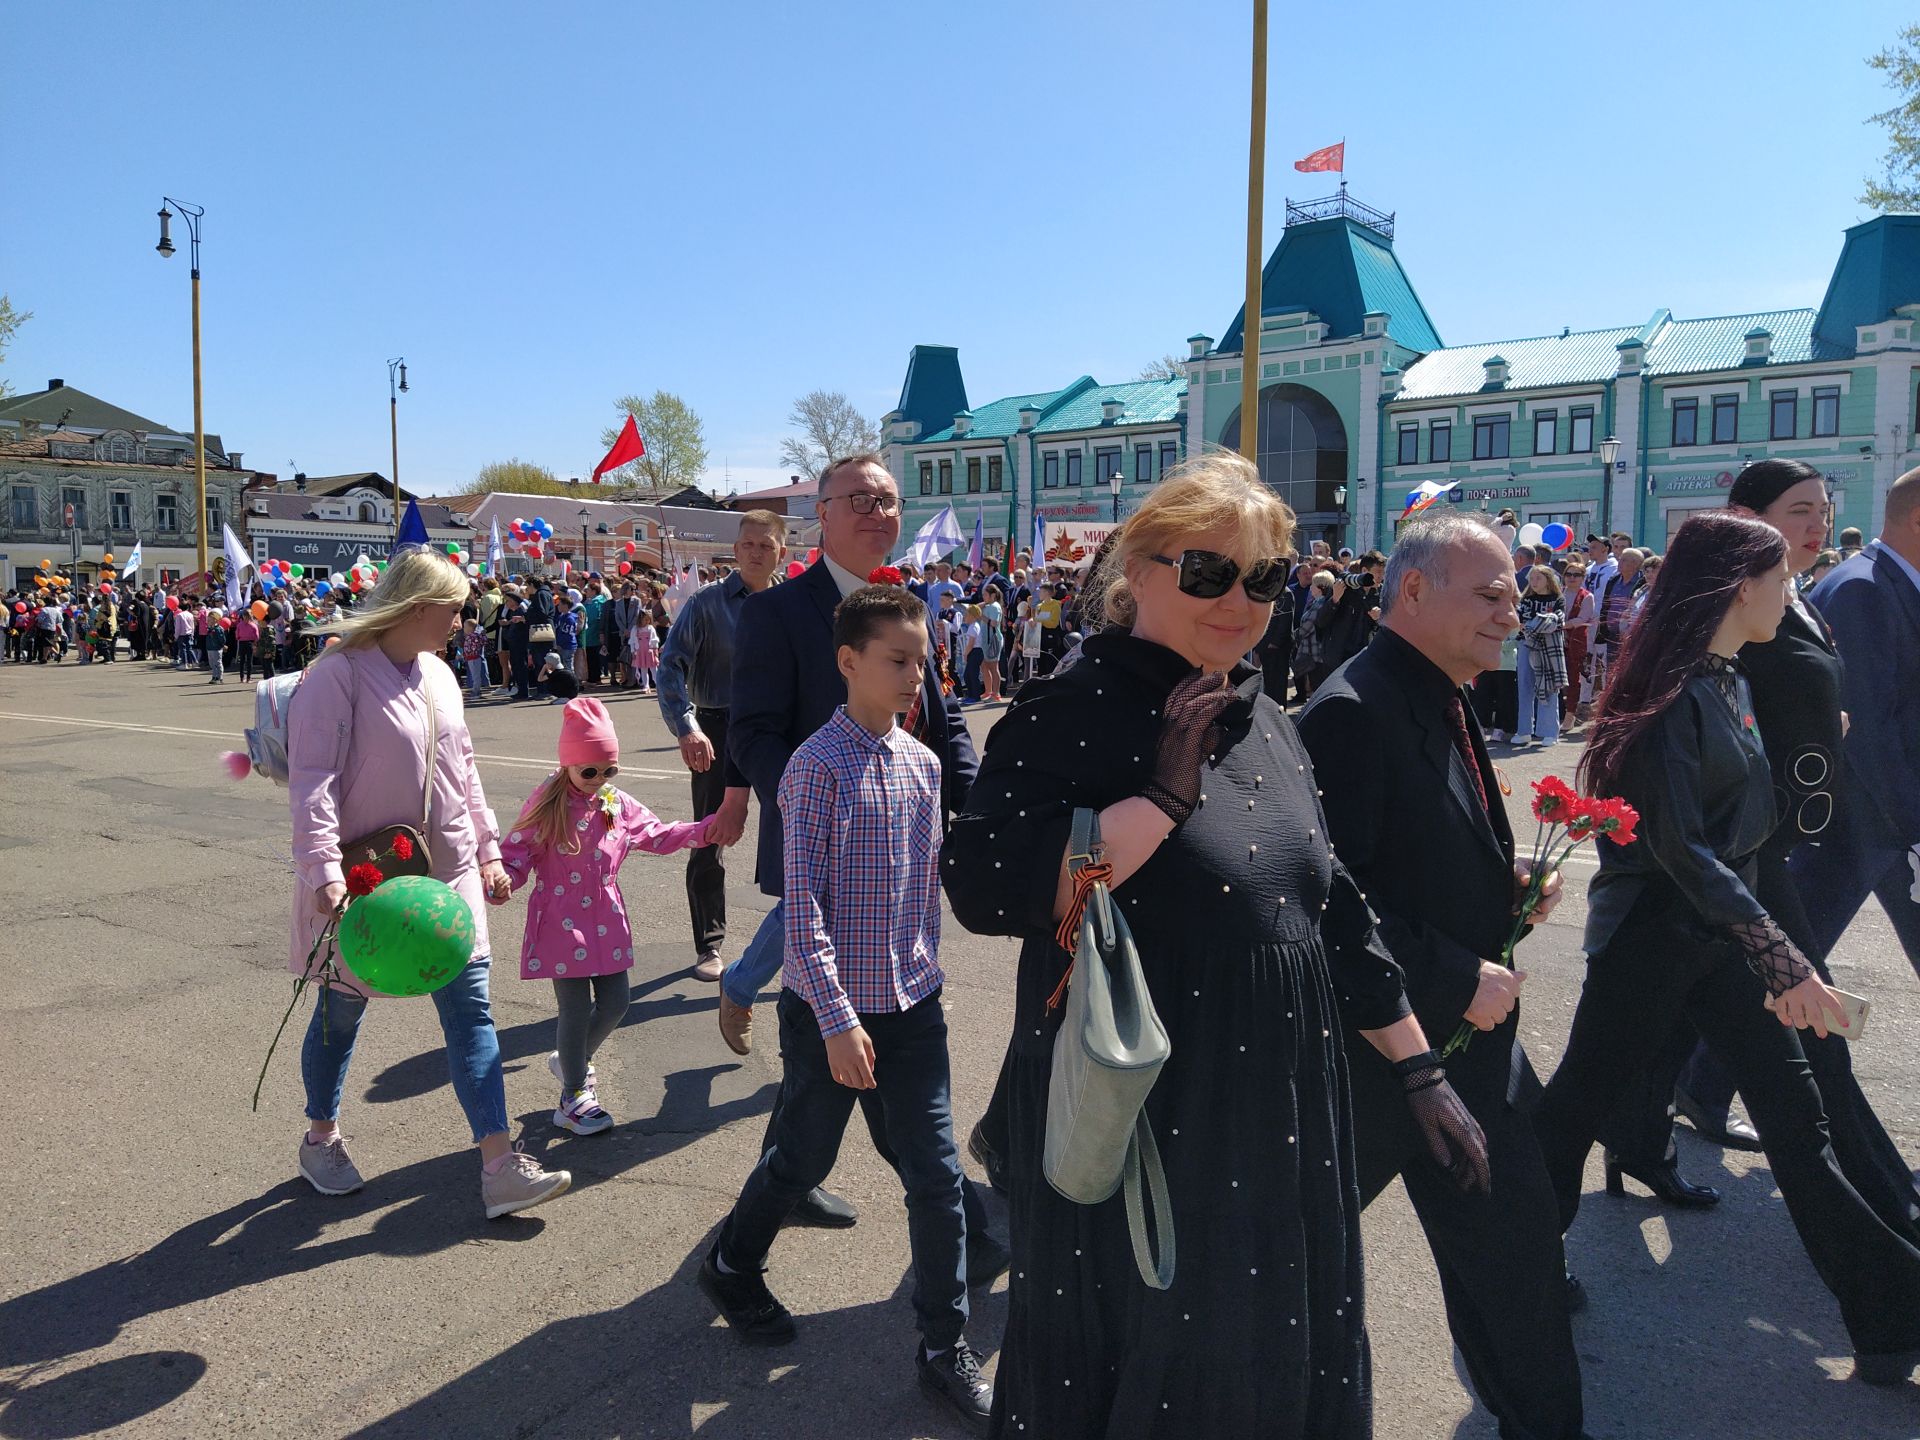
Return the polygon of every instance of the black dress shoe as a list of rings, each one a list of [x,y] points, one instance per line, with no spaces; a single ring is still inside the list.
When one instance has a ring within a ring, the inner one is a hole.
[[[970,1231],[966,1238],[967,1264],[966,1268],[967,1284],[970,1289],[989,1286],[1010,1268],[1011,1256],[1010,1250],[984,1231],[977,1234]]]
[[[743,1343],[764,1346],[783,1345],[795,1339],[796,1328],[791,1313],[772,1294],[761,1271],[739,1271],[730,1274],[720,1271],[717,1264],[720,1243],[716,1240],[698,1272],[698,1284]]]
[[[1853,1377],[1867,1384],[1878,1386],[1897,1386],[1907,1383],[1920,1363],[1920,1349],[1877,1354],[1856,1353]]]
[[[977,1121],[970,1131],[967,1143],[967,1154],[981,1165],[992,1188],[1004,1194],[1010,1193],[1004,1158],[986,1141],[981,1122]]]
[[[1565,1275],[1565,1284],[1567,1311],[1570,1316],[1582,1313],[1588,1308],[1588,1297],[1583,1284],[1570,1270]]]
[[[1715,1114],[1683,1090],[1676,1088],[1675,1103],[1677,1113],[1685,1118],[1702,1137],[1728,1148],[1757,1153],[1763,1150],[1759,1136],[1751,1124],[1724,1111]]]
[[[1680,1208],[1709,1208],[1721,1202],[1721,1192],[1710,1186],[1693,1184],[1679,1174],[1676,1160],[1670,1156],[1655,1167],[1630,1167],[1609,1150],[1605,1155],[1604,1168],[1606,1193],[1616,1197],[1625,1195],[1623,1176],[1629,1176],[1648,1189],[1663,1203]]]
[[[924,1345],[916,1344],[916,1365],[921,1386],[927,1393],[948,1404],[980,1434],[988,1433],[994,1389],[982,1374],[977,1360],[964,1338],[939,1356],[929,1359]]]
[[[788,1215],[785,1224],[815,1228],[841,1229],[854,1227],[858,1218],[858,1211],[850,1202],[817,1186],[805,1196]]]

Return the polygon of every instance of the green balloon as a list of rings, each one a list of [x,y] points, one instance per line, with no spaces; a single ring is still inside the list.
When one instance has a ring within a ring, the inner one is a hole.
[[[302,578],[305,574],[305,569],[303,565],[296,563],[290,566],[290,574],[295,578]]]
[[[466,900],[444,883],[426,876],[399,876],[383,882],[370,894],[351,901],[339,926],[338,943],[342,957],[365,986],[386,995],[409,997],[429,994],[454,978],[470,961],[475,938],[474,919]]]
[[[449,555],[457,555],[459,552],[459,547],[457,543],[448,543],[445,548],[445,552]]]
[[[388,562],[384,561],[379,561],[375,567],[378,572],[384,573],[388,568]]]

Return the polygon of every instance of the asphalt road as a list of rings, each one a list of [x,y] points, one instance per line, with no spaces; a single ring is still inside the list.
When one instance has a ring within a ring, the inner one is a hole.
[[[575,1173],[574,1191],[556,1204],[501,1222],[486,1222],[430,1005],[382,1002],[363,1029],[343,1119],[368,1188],[346,1199],[319,1198],[294,1173],[301,1119],[297,1023],[275,1059],[257,1115],[247,1097],[287,995],[288,823],[284,791],[225,778],[215,760],[252,717],[252,690],[129,662],[114,667],[0,667],[0,990],[0,1436],[687,1436],[843,1440],[966,1433],[916,1392],[900,1189],[855,1125],[833,1180],[865,1217],[853,1232],[787,1231],[773,1255],[772,1283],[802,1320],[799,1343],[774,1353],[739,1348],[690,1282],[701,1253],[754,1159],[779,1070],[767,1048],[739,1061],[717,1039],[714,987],[694,981],[681,861],[634,857],[622,882],[641,931],[632,1012],[597,1060],[615,1131],[580,1140],[550,1126],[552,994],[502,963],[493,989],[511,1112],[530,1149]],[[1838,1311],[1802,1253],[1764,1161],[1704,1145],[1682,1130],[1684,1168],[1729,1194],[1713,1213],[1664,1212],[1644,1196],[1589,1198],[1569,1246],[1594,1303],[1576,1323],[1595,1437],[1907,1437],[1920,1433],[1920,1386],[1887,1395],[1853,1383]],[[1462,1385],[1425,1243],[1397,1185],[1366,1214],[1368,1292],[1381,1440],[1494,1436]],[[1840,982],[1876,1002],[1856,1066],[1908,1157],[1920,1156],[1916,1046],[1920,990],[1879,911],[1866,912],[1836,958]],[[969,1126],[986,1102],[1008,1027],[1015,946],[947,927],[957,1123]],[[1583,973],[1577,946],[1588,867],[1572,872],[1569,899],[1530,948],[1524,1030],[1537,1066],[1551,1072]],[[485,783],[498,811],[512,813],[550,766],[557,711],[491,703],[469,712]],[[652,700],[612,701],[625,746],[621,784],[664,816],[688,815],[686,781]],[[1551,768],[1571,776],[1572,747],[1506,760],[1519,817],[1529,780]],[[729,891],[739,943],[765,910],[739,849]],[[1005,1318],[1004,1284],[975,1302],[974,1341],[991,1354]],[[492,912],[496,955],[518,957],[521,907]],[[973,714],[982,740],[995,712]]]

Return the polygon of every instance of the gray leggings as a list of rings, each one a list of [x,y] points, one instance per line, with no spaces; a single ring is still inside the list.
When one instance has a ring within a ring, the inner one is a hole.
[[[619,1025],[629,1005],[630,991],[628,973],[623,971],[604,976],[552,980],[558,1005],[556,1040],[564,1089],[570,1094],[585,1086],[590,1058]]]

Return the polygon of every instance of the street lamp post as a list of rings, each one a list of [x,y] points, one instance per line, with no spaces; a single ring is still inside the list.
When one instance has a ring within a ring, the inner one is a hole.
[[[1616,437],[1610,435],[1600,442],[1599,450],[1603,469],[1601,501],[1601,533],[1611,533],[1613,528],[1611,508],[1612,478],[1621,443]]]
[[[1109,473],[1108,482],[1112,498],[1112,518],[1114,525],[1118,525],[1120,516],[1119,512],[1121,488],[1124,479],[1117,465]]]
[[[176,253],[169,234],[171,212],[177,210],[187,224],[190,244],[192,313],[192,353],[196,491],[199,514],[196,528],[198,569],[206,585],[209,568],[207,526],[208,520],[202,395],[200,229],[204,208],[164,197],[159,213],[160,237],[155,249],[165,259]]]
[[[1336,512],[1340,514],[1339,525],[1339,541],[1344,544],[1347,525],[1345,510],[1348,492],[1347,486],[1343,483],[1335,484],[1333,496]]]
[[[584,573],[590,569],[588,557],[588,529],[592,514],[583,507],[578,514],[581,530],[581,546],[579,560],[579,567]]]
[[[397,439],[397,394],[408,392],[407,369],[404,357],[388,360],[390,392],[390,424],[393,503],[394,543],[397,548],[401,518],[399,502],[401,497],[399,475]],[[397,371],[397,387],[395,382]]]

